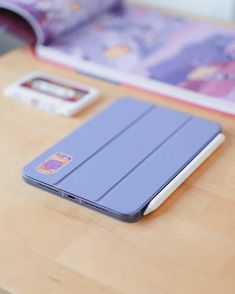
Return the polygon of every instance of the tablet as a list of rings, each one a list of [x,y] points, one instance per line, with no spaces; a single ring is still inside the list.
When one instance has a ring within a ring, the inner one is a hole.
[[[225,140],[218,123],[168,108],[152,104],[136,99],[128,97],[124,97],[117,100],[82,126],[44,152],[24,167],[23,176],[28,183],[87,207],[123,221],[130,222],[136,221],[160,206],[181,183],[220,145]]]

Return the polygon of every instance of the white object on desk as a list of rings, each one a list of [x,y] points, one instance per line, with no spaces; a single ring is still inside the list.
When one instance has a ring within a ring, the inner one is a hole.
[[[200,152],[179,174],[162,190],[158,193],[154,199],[150,202],[146,209],[144,213],[144,215],[146,215],[158,208],[183,182],[209,157],[223,142],[225,140],[225,136],[223,134],[219,134],[209,143],[207,147]]]

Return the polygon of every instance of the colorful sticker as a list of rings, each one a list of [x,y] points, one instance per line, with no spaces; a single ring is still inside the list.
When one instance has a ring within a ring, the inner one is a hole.
[[[56,173],[67,165],[72,161],[72,157],[63,153],[56,153],[50,157],[37,167],[37,171],[43,174],[50,175],[50,174],[54,174]]]

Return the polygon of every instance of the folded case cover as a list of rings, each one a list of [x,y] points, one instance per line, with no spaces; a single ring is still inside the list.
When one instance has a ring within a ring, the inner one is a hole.
[[[139,219],[144,213],[149,203],[207,147],[221,132],[220,125],[212,121],[193,116],[188,114],[135,99],[126,97],[119,99],[82,126],[40,155],[24,168],[23,173],[25,179],[35,185],[47,187],[62,196],[72,196],[76,202],[86,205],[110,215],[126,221]]]

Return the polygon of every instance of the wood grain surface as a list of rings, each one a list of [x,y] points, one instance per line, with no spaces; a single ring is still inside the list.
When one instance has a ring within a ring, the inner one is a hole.
[[[31,293],[35,294],[54,293],[153,293],[222,294],[235,293],[235,118],[135,89],[113,85],[74,73],[69,70],[37,60],[28,49],[21,49],[0,58],[0,176],[1,180],[0,193],[0,290],[9,293]],[[218,121],[222,124],[226,138],[226,142],[156,211],[138,222],[130,224],[123,223],[28,185],[21,179],[21,169],[23,165],[80,125],[112,100],[124,95],[135,96],[142,99]],[[102,89],[102,99],[73,118],[65,118],[21,104],[4,97],[2,88],[34,70],[52,73]]]

